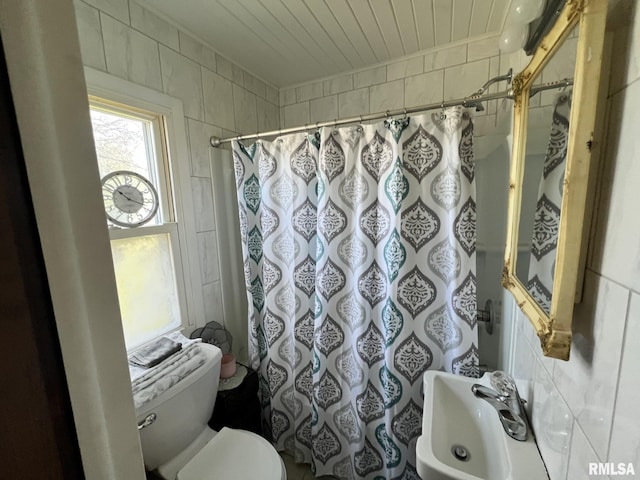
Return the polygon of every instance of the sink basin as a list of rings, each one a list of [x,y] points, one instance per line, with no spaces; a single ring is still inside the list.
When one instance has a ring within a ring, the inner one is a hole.
[[[429,371],[424,374],[424,403],[422,433],[416,445],[418,475],[424,480],[543,480],[549,478],[530,431],[526,441],[519,441],[509,437],[503,428],[495,409],[487,402],[475,397],[470,388],[476,383],[491,387],[487,374],[480,379],[469,378],[436,371]]]

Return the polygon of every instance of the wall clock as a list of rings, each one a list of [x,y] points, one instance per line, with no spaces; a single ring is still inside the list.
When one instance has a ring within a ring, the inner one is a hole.
[[[109,221],[118,226],[130,228],[141,226],[148,222],[155,216],[159,204],[157,191],[151,182],[142,176],[132,171],[115,171],[102,178],[102,191],[106,214]]]

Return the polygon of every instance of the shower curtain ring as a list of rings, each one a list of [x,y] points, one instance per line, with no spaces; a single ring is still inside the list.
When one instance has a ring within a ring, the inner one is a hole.
[[[442,121],[446,119],[446,114],[444,113],[445,111],[444,100],[441,104],[441,109],[440,120]]]
[[[403,119],[407,119],[408,117],[407,110],[405,107],[403,111],[404,115]]]
[[[388,111],[387,109],[385,112],[385,116],[388,120],[389,119],[390,113],[389,109]]]

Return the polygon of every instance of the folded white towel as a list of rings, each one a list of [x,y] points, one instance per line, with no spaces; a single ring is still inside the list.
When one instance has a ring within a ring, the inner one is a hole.
[[[156,397],[183,379],[196,369],[204,364],[206,360],[206,356],[199,346],[201,339],[188,339],[178,331],[165,336],[174,342],[182,344],[183,348],[179,351],[155,366],[147,369],[129,364],[130,374],[132,385],[132,391],[135,407],[138,408]]]
[[[205,363],[206,357],[198,344],[192,344],[155,367],[148,369],[146,374],[138,378],[132,385],[132,391],[136,409],[155,398],[179,382]]]
[[[175,332],[165,335],[164,337],[174,342],[182,344],[182,350],[186,349],[190,345],[201,342],[201,338],[194,339],[190,339],[185,336],[180,332]],[[142,376],[150,372],[150,368],[143,368],[129,363],[129,368],[130,376],[132,383]]]
[[[182,348],[182,344],[174,341],[166,337],[160,337],[154,341],[130,356],[128,359],[129,364],[147,369],[155,366],[176,353]]]

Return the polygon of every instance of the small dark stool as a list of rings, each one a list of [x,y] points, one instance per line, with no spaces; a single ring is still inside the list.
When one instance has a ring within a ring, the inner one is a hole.
[[[250,431],[262,435],[262,426],[259,400],[258,395],[259,382],[257,372],[238,364],[236,374],[228,379],[221,379],[213,414],[208,424],[213,429],[217,431],[224,427],[236,428]]]

